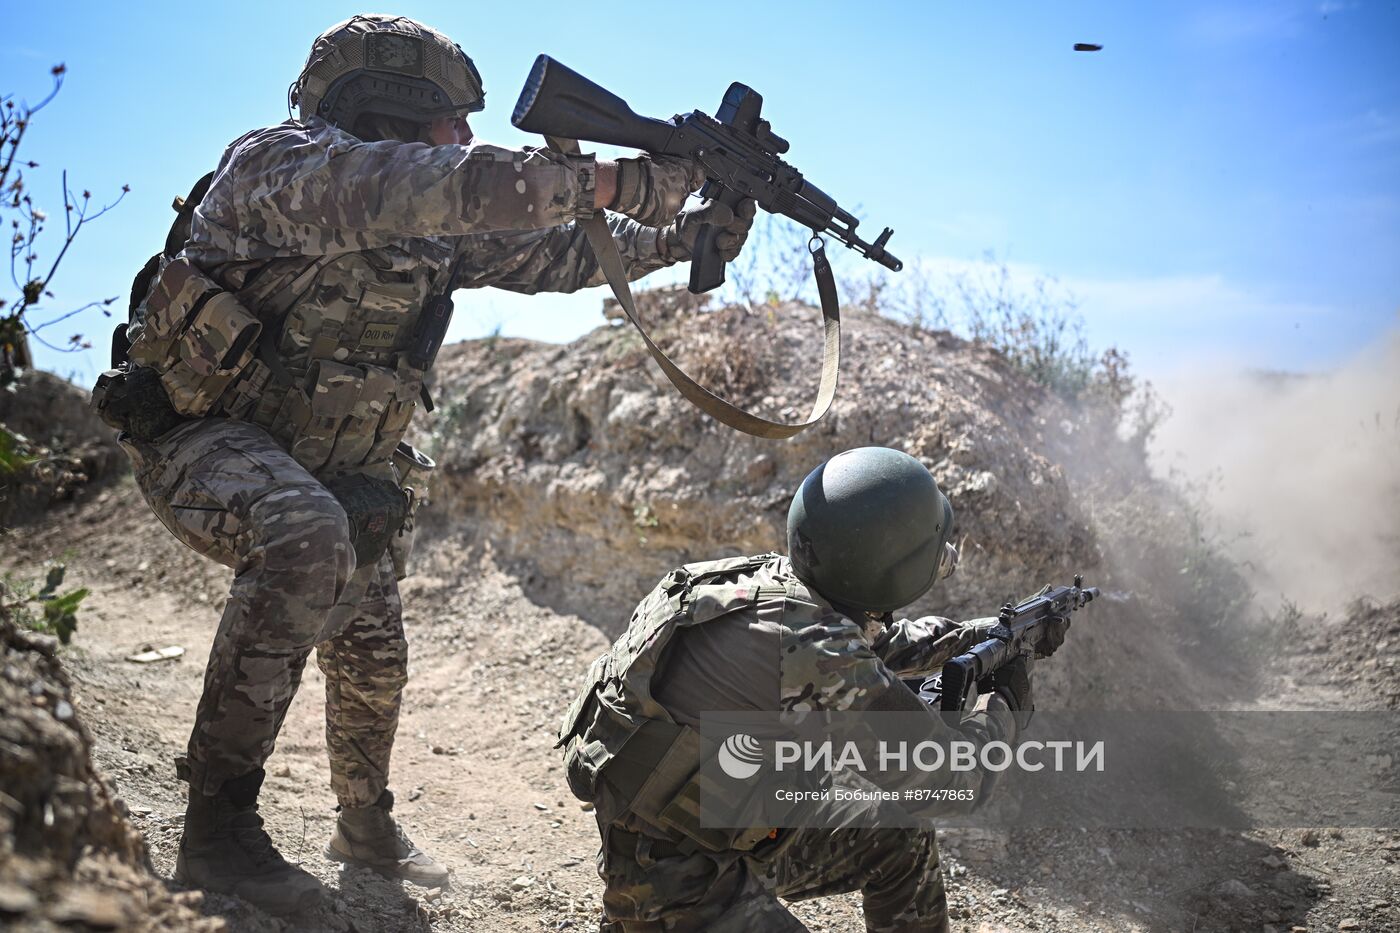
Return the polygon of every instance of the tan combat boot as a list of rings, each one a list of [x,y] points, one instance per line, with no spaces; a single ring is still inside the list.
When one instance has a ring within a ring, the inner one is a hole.
[[[265,773],[260,769],[225,783],[215,796],[202,795],[192,783],[176,864],[175,880],[182,885],[237,896],[271,914],[283,916],[313,907],[320,899],[324,888],[314,876],[286,861],[275,848],[257,811],[257,798]]]
[[[406,836],[391,814],[394,801],[392,792],[385,790],[374,804],[364,807],[341,807],[335,830],[325,852],[329,859],[371,869],[383,875],[404,880],[425,887],[445,887],[451,878],[449,870],[422,851]]]

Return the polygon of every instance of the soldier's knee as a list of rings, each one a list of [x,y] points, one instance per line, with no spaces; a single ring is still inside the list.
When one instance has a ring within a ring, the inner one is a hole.
[[[330,586],[337,590],[354,570],[354,554],[347,517],[342,506],[325,487],[315,483],[284,486],[264,496],[249,509],[252,543],[262,551],[262,561],[266,571],[287,578],[286,582],[295,588]]]

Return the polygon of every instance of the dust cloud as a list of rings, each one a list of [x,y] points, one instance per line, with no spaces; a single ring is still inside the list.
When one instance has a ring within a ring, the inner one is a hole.
[[[1237,370],[1226,365],[1196,366],[1159,382],[1158,389],[1173,411],[1155,435],[1152,450],[1153,470],[1183,480],[1204,507],[1206,534],[1219,534],[1228,555],[1240,561],[1264,608],[1272,611],[1288,599],[1305,612],[1336,612],[1361,595],[1384,599],[1400,594],[1400,332],[1398,328],[1330,372],[1303,375]]]

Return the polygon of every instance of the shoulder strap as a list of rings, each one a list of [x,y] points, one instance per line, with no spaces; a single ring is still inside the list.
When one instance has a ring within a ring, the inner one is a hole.
[[[817,395],[807,420],[795,423],[778,422],[766,419],[738,407],[693,380],[653,342],[637,313],[622,260],[602,211],[577,221],[582,227],[616,298],[662,371],[681,394],[704,412],[729,427],[754,436],[773,439],[789,438],[818,422],[827,412],[834,398],[839,374],[840,340],[839,304],[832,272],[819,238],[814,237],[814,270],[824,322],[824,344],[821,376]],[[578,154],[578,141],[545,136],[551,148],[567,154]]]
[[[113,369],[127,361],[130,344],[127,334],[128,327],[135,321],[136,310],[148,293],[153,277],[159,273],[164,261],[170,260],[180,252],[189,238],[193,212],[207,193],[215,173],[212,171],[199,178],[185,198],[176,197],[171,204],[177,215],[169,230],[163,251],[151,256],[133,279],[129,300],[127,321],[117,325],[113,335],[111,357]]]
[[[216,172],[211,171],[200,178],[194,185],[187,196],[183,198],[176,197],[172,203],[173,208],[178,214],[168,233],[164,253],[167,258],[173,258],[182,250],[189,238],[193,212],[205,198]]]

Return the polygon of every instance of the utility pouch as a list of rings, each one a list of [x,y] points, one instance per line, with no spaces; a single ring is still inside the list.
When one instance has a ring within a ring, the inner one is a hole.
[[[142,326],[129,351],[131,361],[157,370],[174,409],[187,416],[199,417],[208,413],[226,390],[253,360],[254,348],[261,330],[260,321],[235,298],[184,258],[174,259],[163,267],[147,300]]]
[[[394,482],[357,473],[333,477],[324,484],[337,499],[346,513],[358,567],[370,566],[378,563],[409,515],[409,497]]]

